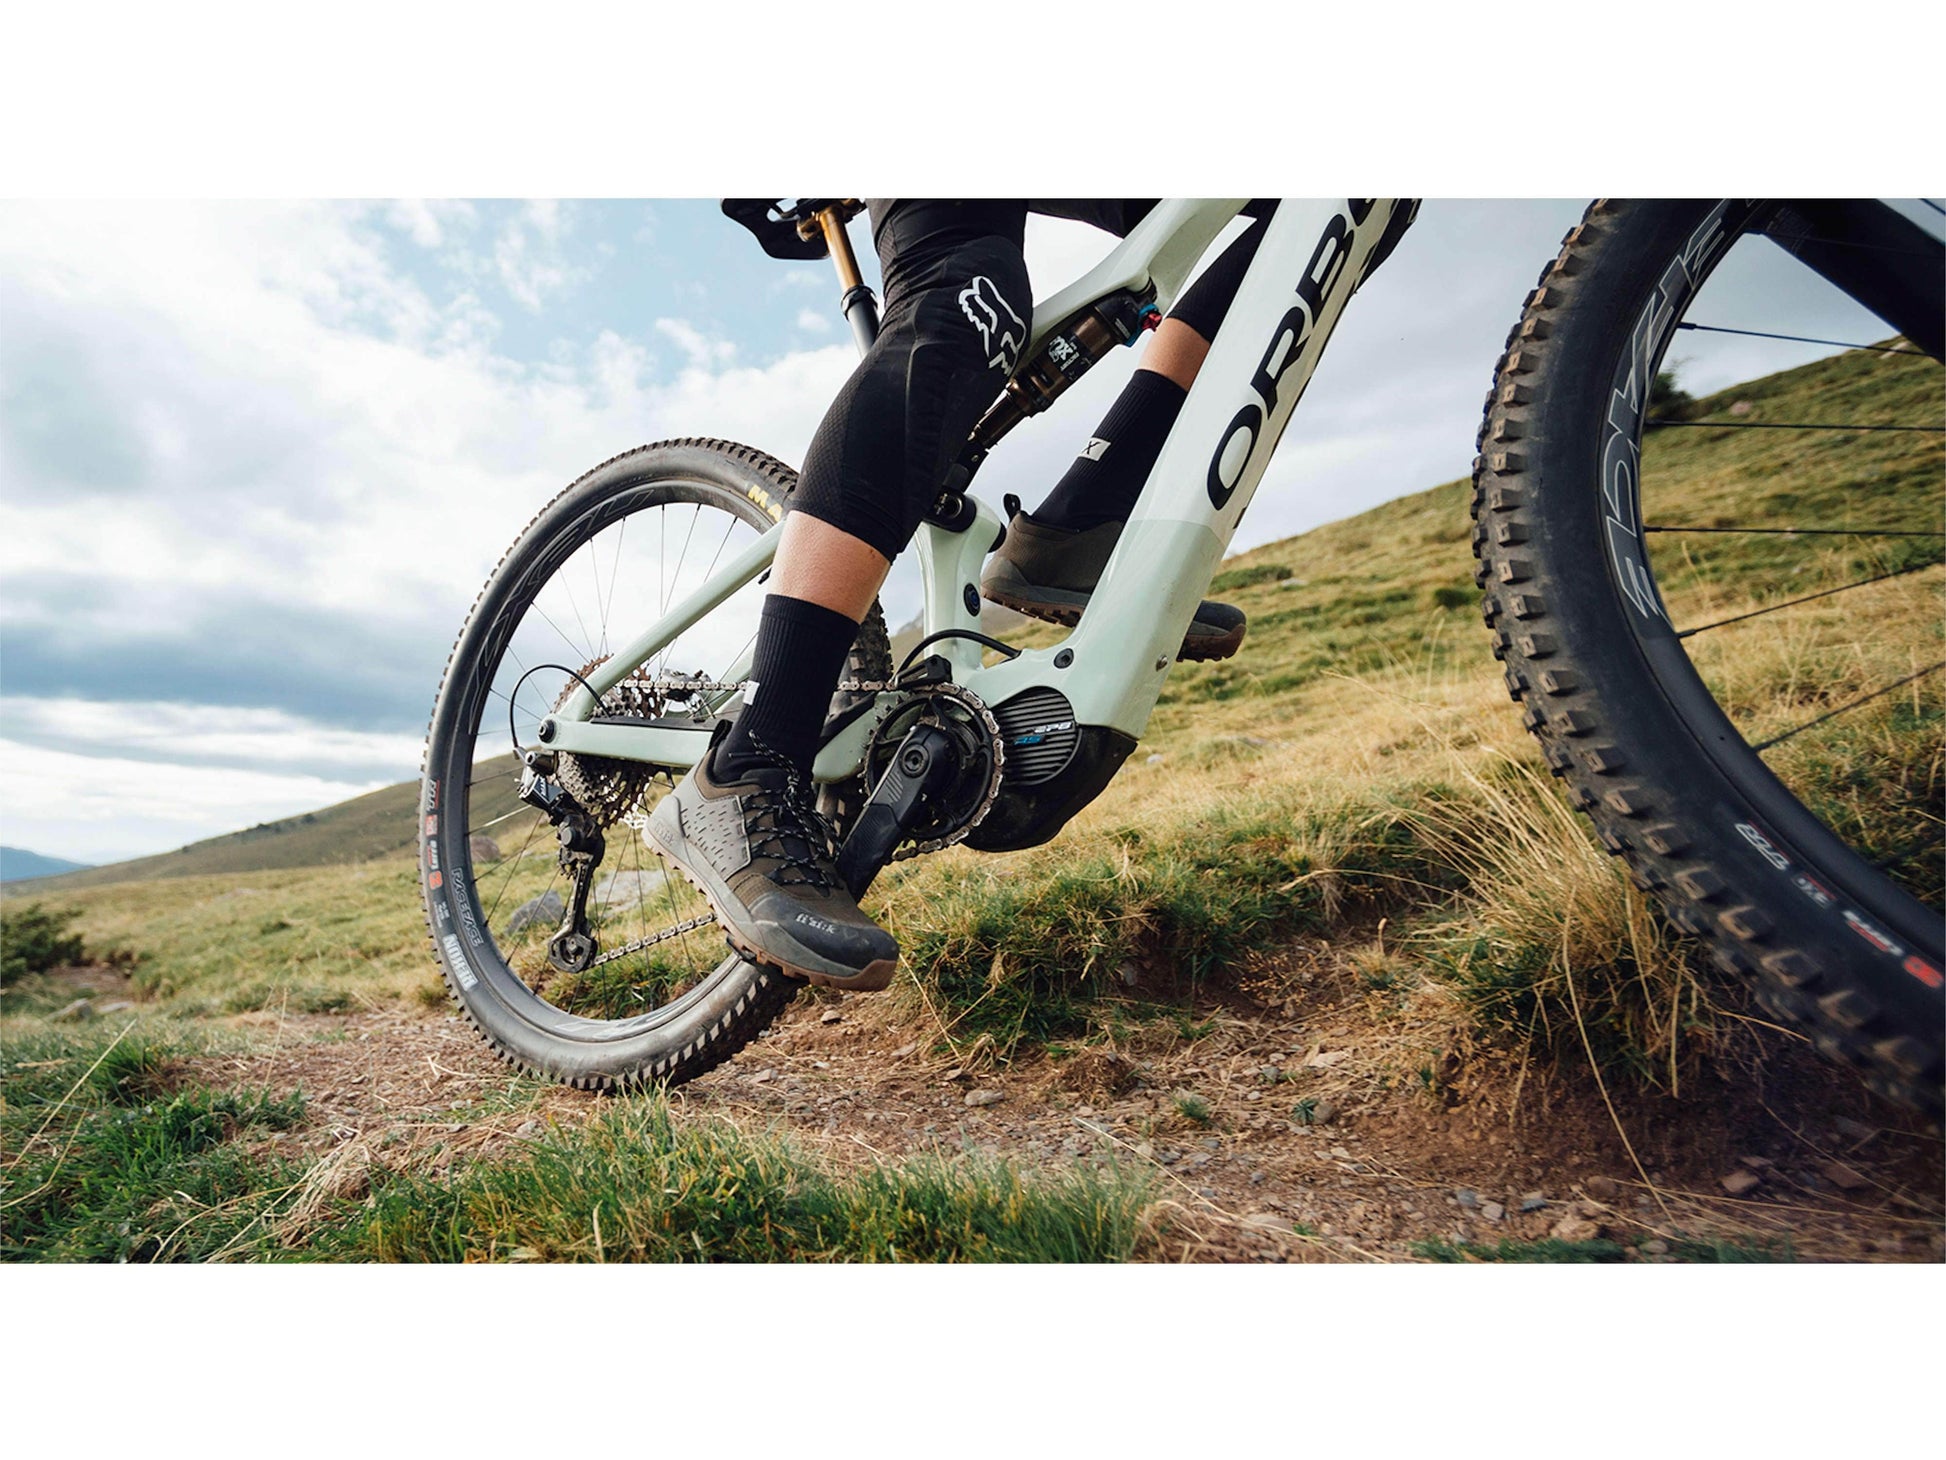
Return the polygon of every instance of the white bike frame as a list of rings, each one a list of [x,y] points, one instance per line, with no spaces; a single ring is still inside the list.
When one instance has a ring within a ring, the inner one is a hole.
[[[1280,203],[1103,574],[1076,626],[1061,643],[984,667],[977,639],[950,636],[930,647],[951,662],[954,681],[992,706],[1036,687],[1056,690],[1072,705],[1074,722],[1140,741],[1182,639],[1342,311],[1399,208],[1400,200],[1285,200]],[[524,749],[587,754],[686,769],[705,752],[709,729],[591,724],[599,697],[771,566],[782,527],[772,529],[597,669],[537,731],[542,741]],[[1167,313],[1195,264],[1245,200],[1164,200],[1088,274],[1038,304],[1023,360],[1035,360],[1050,334],[1093,302],[1123,289],[1155,288],[1157,307]],[[979,630],[977,583],[1003,525],[991,507],[974,497],[975,519],[957,530],[925,522],[915,538],[924,588],[923,634]],[[871,716],[828,741],[815,761],[817,780],[840,780],[859,772]],[[724,675],[728,682],[747,676],[747,659]]]

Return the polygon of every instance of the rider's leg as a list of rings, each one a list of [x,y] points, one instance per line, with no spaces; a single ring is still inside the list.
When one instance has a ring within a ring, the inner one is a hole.
[[[1021,245],[1026,212],[1023,203],[913,201],[894,205],[877,232],[885,280],[885,313],[878,340],[846,384],[814,435],[791,507],[754,653],[752,675],[758,686],[718,755],[718,768],[730,773],[761,758],[760,749],[784,755],[806,779],[832,692],[851,641],[837,618],[862,621],[890,565],[916,530],[978,415],[1000,391],[1025,342],[1032,306]]]
[[[1005,541],[982,575],[985,597],[1039,617],[1072,624],[1086,605],[1209,350],[1211,342],[1261,242],[1268,210],[1254,207],[1254,221],[1193,284],[1156,331],[1132,377],[1068,471],[1038,510],[1014,514]],[[1225,658],[1239,650],[1246,627],[1245,615],[1231,606],[1206,600],[1199,605],[1179,652],[1188,659]]]
[[[1222,321],[1261,242],[1266,222],[1259,216],[1191,286],[1156,331],[1129,382],[1061,481],[1031,516],[1049,527],[1083,530],[1111,521],[1126,522],[1209,350],[1211,340]]]
[[[978,415],[1000,390],[1025,343],[1032,307],[1022,250],[1024,203],[913,203],[896,205],[882,221],[878,240],[885,278],[885,315],[878,340],[845,386],[814,437],[791,505],[756,643],[744,710],[650,818],[648,839],[705,893],[734,946],[748,956],[834,987],[882,988],[896,967],[897,944],[863,914],[843,886],[810,810],[809,772],[824,718],[854,634],[894,558],[916,530]]]

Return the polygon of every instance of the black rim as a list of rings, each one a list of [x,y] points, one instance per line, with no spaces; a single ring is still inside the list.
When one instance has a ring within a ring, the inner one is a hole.
[[[651,1033],[741,989],[740,960],[727,954],[700,896],[641,841],[638,816],[672,780],[656,774],[630,816],[605,825],[606,851],[593,882],[598,891],[615,875],[606,906],[590,898],[590,919],[602,944],[594,967],[572,975],[548,965],[545,941],[555,928],[546,918],[510,937],[511,913],[551,891],[566,903],[571,882],[559,868],[549,824],[512,797],[519,772],[504,742],[509,713],[532,724],[573,680],[651,618],[628,611],[631,601],[662,609],[706,579],[715,566],[774,521],[746,495],[691,474],[661,479],[638,477],[604,488],[596,504],[548,517],[553,528],[516,551],[494,592],[475,611],[441,768],[444,787],[436,819],[446,853],[439,896],[452,910],[468,968],[507,1009],[538,1030],[579,1043],[612,1043]],[[651,672],[719,675],[742,650],[721,644],[685,650],[685,635],[650,662]],[[476,864],[472,837],[504,835],[498,856]],[[653,589],[630,573],[631,561],[662,566]],[[607,784],[599,761],[582,766],[590,784]],[[654,945],[616,958],[614,950],[653,937]],[[609,763],[613,774],[641,777],[641,770]],[[541,671],[545,654],[563,668]]]
[[[1938,953],[1941,918],[1825,825],[1764,760],[1762,752],[1930,678],[1946,665],[1925,666],[1845,698],[1845,703],[1804,715],[1801,723],[1748,740],[1728,714],[1689,651],[1695,637],[1866,587],[1912,576],[1937,564],[1942,533],[1935,526],[1873,521],[1868,529],[1822,527],[1808,531],[1774,522],[1730,528],[1708,523],[1644,522],[1643,427],[1659,424],[1648,409],[1649,391],[1691,304],[1735,244],[1763,226],[1769,210],[1760,205],[1724,203],[1703,214],[1676,260],[1654,284],[1609,380],[1608,411],[1599,437],[1604,495],[1604,535],[1611,583],[1630,607],[1625,616],[1653,677],[1706,756],[1761,818],[1734,828],[1756,852],[1796,882],[1799,892],[1828,915],[1883,920],[1898,943]],[[1755,611],[1734,613],[1681,627],[1671,621],[1653,561],[1686,535],[1718,532],[1891,540],[1920,552],[1853,581],[1768,602]],[[1762,422],[1749,424],[1799,431],[1860,429],[1858,423]],[[1915,851],[1937,840],[1937,807],[1916,807],[1922,838]],[[1941,434],[1937,422],[1865,423],[1896,426],[1920,440]],[[1904,345],[1876,350],[1882,354],[1923,354]],[[1701,423],[1735,428],[1744,423],[1713,420]],[[1657,552],[1649,552],[1648,540],[1658,533]]]

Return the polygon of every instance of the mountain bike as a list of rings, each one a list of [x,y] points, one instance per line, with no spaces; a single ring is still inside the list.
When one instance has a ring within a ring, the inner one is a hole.
[[[1941,575],[1938,476],[1875,465],[1883,428],[1938,435],[1942,249],[1933,233],[1881,203],[1597,201],[1530,292],[1494,375],[1472,480],[1473,548],[1491,646],[1548,764],[1641,886],[1777,1014],[1891,1096],[1937,1112],[1942,1070],[1940,831],[1940,664],[1823,658],[1807,670],[1797,726],[1735,683],[1742,651],[1701,652],[1795,603],[1854,626],[1902,613],[1937,643]],[[453,648],[432,718],[423,783],[421,873],[431,937],[451,993],[498,1054],[531,1074],[598,1089],[694,1079],[744,1047],[797,993],[798,982],[728,951],[704,901],[643,844],[646,814],[738,709],[763,589],[796,475],[775,457],[733,442],[689,438],[648,445],[607,460],[542,508],[491,574]],[[1005,524],[970,484],[1003,437],[1166,310],[1243,200],[1164,200],[1086,274],[1036,304],[1014,376],[976,427],[914,542],[924,591],[920,641],[895,666],[879,608],[861,626],[815,762],[821,809],[843,839],[839,868],[857,894],[890,862],[957,844],[997,853],[1044,844],[1106,787],[1139,743],[1188,625],[1353,290],[1414,217],[1410,200],[1282,200],[1089,606],[1058,644],[1021,649],[982,631],[978,581]],[[1899,371],[1924,370],[1919,422],[1692,421],[1653,405],[1666,355],[1696,298],[1733,247],[1775,248],[1881,316],[1898,337],[1872,346]],[[1652,466],[1668,433],[1712,428],[1782,441],[1825,426],[1837,433],[1819,458],[1857,465],[1849,495],[1765,495],[1762,520],[1676,521],[1695,503],[1656,501]],[[856,201],[808,199],[745,207],[738,218],[774,256],[829,255],[861,351],[878,325],[845,231]],[[1870,727],[1853,774],[1779,763],[1847,714]],[[1754,563],[1759,579],[1725,595],[1724,572]],[[1761,576],[1771,570],[1813,590],[1799,596]],[[1918,591],[1918,605],[1886,606],[1893,587]],[[1725,556],[1732,538],[1764,550]]]

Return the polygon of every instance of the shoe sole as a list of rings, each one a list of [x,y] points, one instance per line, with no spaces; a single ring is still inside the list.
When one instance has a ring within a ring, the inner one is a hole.
[[[982,584],[982,596],[988,600],[1036,619],[1069,627],[1077,625],[1088,596],[1079,594],[1080,602],[1072,605],[1031,598]],[[1247,625],[1230,632],[1200,636],[1186,634],[1176,657],[1178,661],[1205,662],[1231,658],[1239,651],[1247,630]],[[1059,592],[1063,590],[1041,590],[1045,592]]]
[[[808,965],[761,947],[728,911],[729,899],[712,873],[694,868],[656,833],[655,821],[663,809],[660,805],[643,834],[648,845],[678,871],[707,902],[732,949],[748,961],[776,969],[785,974],[820,986],[851,992],[876,992],[888,987],[898,968],[898,959],[877,960],[857,972],[842,974]],[[673,805],[671,798],[665,798],[662,805]]]

